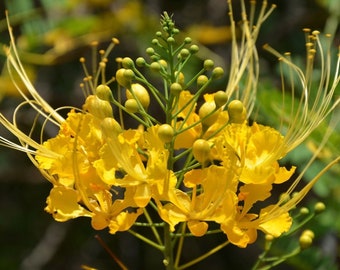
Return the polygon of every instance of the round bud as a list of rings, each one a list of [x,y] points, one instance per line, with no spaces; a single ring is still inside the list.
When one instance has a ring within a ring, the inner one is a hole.
[[[157,62],[159,60],[159,56],[157,55],[151,55],[150,58],[153,62]]]
[[[167,68],[167,63],[164,59],[160,59],[158,62],[163,68]]]
[[[221,90],[217,92],[216,92],[214,96],[214,101],[216,105],[218,108],[226,104],[228,100],[228,96],[226,92]]]
[[[312,244],[313,240],[309,235],[303,234],[302,234],[299,239],[299,242],[301,249],[305,249],[310,247]]]
[[[210,150],[210,146],[209,142],[203,139],[198,139],[193,143],[192,150],[193,155],[196,160],[201,163],[205,163],[209,158]]]
[[[219,67],[217,67],[213,69],[212,73],[212,77],[213,79],[217,79],[221,78],[224,74],[224,72],[223,68]]]
[[[164,124],[159,127],[157,132],[160,139],[165,143],[169,143],[173,139],[174,133],[173,127],[168,124]]]
[[[308,229],[305,230],[301,233],[304,235],[310,236],[309,237],[313,239],[314,239],[315,235],[313,231]]]
[[[186,37],[184,40],[184,43],[189,44],[193,41],[192,40],[190,37]]]
[[[199,51],[199,47],[196,45],[194,44],[190,46],[189,51],[193,54],[197,53]]]
[[[181,84],[177,83],[173,83],[172,85],[171,83],[170,90],[173,94],[176,94],[180,92],[181,90],[182,92],[182,88]]]
[[[160,31],[158,31],[154,34],[158,37],[161,37],[162,36],[162,32]]]
[[[116,71],[116,79],[119,85],[120,85],[126,88],[129,88],[131,84],[131,80],[130,80],[124,76],[124,72],[127,70],[125,68],[121,68]]]
[[[155,53],[154,49],[151,47],[149,47],[146,49],[146,53],[151,56],[152,55]]]
[[[174,28],[172,32],[174,33],[172,34],[177,34],[181,31],[179,29],[175,28]]]
[[[124,70],[123,75],[126,79],[127,80],[131,83],[132,79],[134,79],[135,75],[133,71],[134,70],[129,69],[125,69],[127,70]]]
[[[158,39],[152,39],[151,43],[154,45],[158,45],[159,43]]]
[[[147,109],[150,103],[150,97],[148,91],[142,85],[138,83],[133,83],[135,84],[131,84],[131,89],[126,91],[126,95],[128,99],[138,99],[139,103],[140,102],[144,109]]]
[[[141,67],[145,66],[146,62],[144,58],[142,57],[138,57],[136,60],[136,65],[140,67]]]
[[[111,89],[106,85],[101,84],[96,87],[95,93],[98,98],[102,100],[108,101],[110,100],[112,96]]]
[[[186,58],[190,55],[190,54],[189,50],[184,48],[184,49],[181,50],[180,53],[181,58],[185,59]]]
[[[126,109],[129,113],[134,113],[138,112],[139,107],[137,101],[135,99],[131,98],[132,99],[127,99],[124,105]]]
[[[199,116],[202,121],[202,124],[206,126],[210,126],[214,123],[215,123],[218,117],[218,113],[216,110],[213,114],[213,112],[216,108],[216,106],[215,102],[207,102],[203,103],[199,110]]]
[[[326,208],[325,204],[322,202],[318,202],[314,205],[314,209],[316,213],[320,213],[324,211]]]
[[[228,105],[228,111],[229,117],[231,122],[236,123],[243,123],[246,118],[246,112],[242,102],[238,100],[232,100]]]
[[[126,69],[133,68],[134,64],[133,60],[132,59],[128,57],[124,57],[122,61],[122,64],[123,68],[128,68]]]
[[[167,39],[167,43],[171,44],[175,43],[175,39],[172,37],[168,37]]]
[[[206,59],[208,60],[205,60],[203,65],[204,67],[204,69],[209,70],[213,69],[214,67],[214,61],[210,59]]]
[[[206,84],[208,81],[209,80],[207,76],[205,75],[200,75],[197,79],[197,83],[198,87],[200,87]]]
[[[300,210],[300,214],[305,215],[309,214],[309,209],[305,207],[302,207]]]
[[[159,72],[161,69],[161,65],[157,62],[152,62],[150,65],[150,69],[155,72]]]

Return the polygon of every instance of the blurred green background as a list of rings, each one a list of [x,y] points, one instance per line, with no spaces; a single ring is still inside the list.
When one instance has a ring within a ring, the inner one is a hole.
[[[145,48],[149,47],[154,34],[159,28],[160,14],[164,11],[172,14],[178,28],[183,31],[183,36],[190,36],[201,48],[199,57],[212,59],[228,71],[229,35],[228,28],[227,5],[225,0],[176,0],[168,1],[136,0],[132,1],[114,0],[6,0],[0,2],[1,21],[0,28],[0,43],[8,44],[9,39],[4,18],[7,8],[23,62],[37,89],[55,108],[66,105],[80,106],[84,101],[79,85],[83,77],[83,72],[79,63],[79,57],[90,55],[89,43],[94,40],[100,41],[100,48],[105,48],[112,37],[117,37],[121,43],[114,50],[111,60],[119,56],[128,56],[134,59],[139,56],[145,56]],[[81,269],[82,264],[99,269],[120,269],[94,237],[98,234],[119,258],[131,269],[162,269],[161,254],[140,242],[127,233],[110,234],[105,230],[98,232],[91,229],[89,219],[78,219],[63,223],[57,223],[43,209],[51,186],[39,173],[24,154],[0,147],[0,269],[21,269],[26,270],[53,269]],[[292,51],[297,62],[302,62],[305,52],[303,27],[334,33],[334,49],[340,42],[339,31],[336,27],[340,16],[339,0],[277,0],[268,2],[277,4],[276,10],[264,25],[258,43],[260,58],[261,78],[259,83],[258,122],[275,124],[275,120],[269,110],[276,97],[280,83],[276,59],[260,48],[266,42],[281,52]],[[319,199],[326,204],[327,210],[307,225],[316,232],[316,239],[313,247],[274,269],[339,269],[340,195],[339,165],[326,175],[302,204],[310,208]],[[191,269],[250,269],[263,247],[263,240],[244,249],[229,246]],[[0,111],[10,118],[15,107],[20,101],[5,69],[5,57],[1,55],[0,62],[3,67],[0,83]],[[224,235],[215,235],[186,241],[184,259],[200,254],[224,239]],[[332,136],[323,158],[318,159],[305,178],[307,182],[332,156],[339,155],[339,130]],[[308,146],[302,146],[284,162],[302,167],[307,162],[310,152]],[[283,239],[276,249],[278,253],[289,249],[297,243],[297,238]],[[19,119],[21,125],[29,127],[30,112]],[[310,142],[322,137],[325,131],[324,126],[320,132],[313,135]],[[0,135],[11,138],[1,126]],[[238,1],[235,1],[235,15],[239,9]]]

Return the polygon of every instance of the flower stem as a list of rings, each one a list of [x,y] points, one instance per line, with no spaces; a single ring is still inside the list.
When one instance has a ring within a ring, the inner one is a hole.
[[[166,270],[172,270],[176,269],[174,267],[173,253],[172,246],[172,240],[170,231],[169,224],[165,223],[164,226],[164,250],[163,255],[164,253],[164,258],[163,262],[166,267]]]

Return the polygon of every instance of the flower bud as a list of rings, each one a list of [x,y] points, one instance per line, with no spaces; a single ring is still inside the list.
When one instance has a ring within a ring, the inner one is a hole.
[[[208,60],[205,60],[203,65],[204,67],[204,69],[209,70],[213,69],[214,65],[214,61],[210,59],[206,59]]]
[[[202,121],[202,124],[206,126],[210,126],[214,123],[215,123],[218,117],[218,113],[216,110],[213,114],[212,112],[216,109],[216,105],[215,102],[209,101],[204,103],[203,103],[199,110],[199,116]],[[210,114],[212,115],[209,115]]]
[[[210,145],[208,141],[203,139],[198,139],[193,143],[192,150],[193,155],[196,160],[201,163],[204,163],[209,160],[210,149]]]
[[[218,108],[226,104],[228,100],[228,96],[226,92],[221,90],[217,92],[216,92],[214,96],[214,100],[216,105]]]
[[[305,249],[310,247],[312,244],[314,236],[314,232],[313,234],[311,234],[308,232],[309,230],[308,231],[304,231],[301,235],[299,239],[299,242],[301,249]]]
[[[197,83],[198,87],[200,87],[207,83],[209,79],[208,78],[206,75],[200,75],[197,79]]]
[[[129,69],[133,68],[134,64],[133,60],[131,58],[127,57],[125,57],[124,59],[123,57],[122,64],[123,68]]]
[[[198,52],[199,51],[199,47],[198,46],[194,44],[195,45],[191,45],[189,49],[190,53],[194,54]]]
[[[309,214],[309,209],[305,207],[302,207],[300,210],[300,214],[305,215]]]
[[[125,68],[121,68],[116,71],[116,79],[119,85],[120,85],[126,88],[129,88],[131,84],[131,79],[130,81],[129,77],[124,76],[124,72],[127,70]]]
[[[152,47],[148,47],[146,50],[146,53],[150,56],[154,54],[155,52],[153,48]]]
[[[232,123],[243,123],[246,119],[246,111],[244,107],[242,102],[238,100],[234,100],[230,102],[228,106],[228,110],[229,118]]]
[[[83,106],[84,110],[86,110],[93,115],[98,118],[103,119],[107,117],[112,117],[113,115],[113,111],[110,103],[101,99],[94,95],[91,95],[87,97],[84,105]]]
[[[187,58],[190,54],[189,50],[184,48],[184,50],[183,48],[180,52],[180,57],[183,59]]]
[[[133,83],[135,84],[131,84],[131,89],[129,90],[127,89],[126,93],[127,99],[138,99],[139,103],[140,102],[144,109],[147,109],[150,103],[150,97],[148,91],[142,85],[138,83]]]
[[[146,62],[144,58],[142,57],[138,57],[136,60],[136,65],[140,67],[141,67],[145,66]]]
[[[96,87],[95,93],[98,98],[105,101],[110,101],[112,96],[111,89],[106,85],[101,84]]]
[[[157,62],[152,62],[150,65],[150,69],[155,72],[159,72],[161,69],[161,65]]]
[[[184,43],[189,44],[193,41],[192,40],[190,37],[186,37],[184,40]]]
[[[124,105],[128,112],[130,113],[134,113],[138,112],[139,107],[137,101],[133,98],[129,99],[127,99]]]
[[[160,139],[165,143],[169,143],[173,139],[174,133],[173,127],[168,124],[164,124],[159,127],[157,132]]]
[[[221,78],[224,74],[224,72],[223,68],[219,67],[217,67],[213,69],[212,73],[212,77],[213,79],[217,79]]]
[[[314,205],[314,209],[316,213],[320,213],[324,211],[326,208],[325,204],[322,202],[318,202]]]
[[[171,83],[170,89],[171,93],[176,94],[177,94],[182,91],[182,87],[181,84],[177,83],[173,83],[172,85]]]

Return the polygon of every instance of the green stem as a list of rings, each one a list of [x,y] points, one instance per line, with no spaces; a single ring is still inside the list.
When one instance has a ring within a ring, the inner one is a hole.
[[[183,266],[178,267],[177,270],[182,270],[191,266],[203,260],[220,250],[226,246],[231,242],[227,241],[223,243],[210,250],[206,253],[187,263],[182,265]]]
[[[132,235],[148,244],[161,251],[164,251],[164,247],[162,245],[158,245],[158,244],[152,241],[146,237],[130,229],[130,230],[127,231],[132,234]]]
[[[174,263],[173,256],[172,241],[169,224],[165,223],[164,228],[164,248],[163,255],[164,253],[164,258],[163,262],[166,267],[166,270],[174,270]]]

